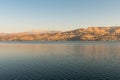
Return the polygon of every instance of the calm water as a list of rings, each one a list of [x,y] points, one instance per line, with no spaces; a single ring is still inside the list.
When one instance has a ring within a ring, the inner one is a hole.
[[[120,42],[93,42],[87,41],[89,42],[0,42],[0,80],[120,80]]]

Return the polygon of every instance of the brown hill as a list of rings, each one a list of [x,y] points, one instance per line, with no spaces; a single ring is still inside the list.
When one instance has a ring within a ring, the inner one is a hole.
[[[13,33],[9,34],[1,33],[0,36],[0,40],[5,41],[3,40],[18,41],[30,41],[34,40],[47,41],[84,41],[88,40],[95,41],[107,41],[120,40],[120,27],[118,26],[114,26],[116,27],[94,27],[82,28],[74,30],[62,32],[46,33],[38,33],[40,32],[34,33],[35,32],[31,33],[27,32],[19,33]]]

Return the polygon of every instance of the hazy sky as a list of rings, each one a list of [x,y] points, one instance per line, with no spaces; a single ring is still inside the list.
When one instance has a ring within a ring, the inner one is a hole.
[[[94,26],[107,26],[120,25],[120,0],[0,0],[0,32],[11,32],[35,30],[66,30],[79,28],[83,27]]]

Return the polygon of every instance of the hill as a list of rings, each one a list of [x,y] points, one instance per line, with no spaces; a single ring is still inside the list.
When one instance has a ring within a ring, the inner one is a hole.
[[[120,40],[120,26],[115,26],[111,27],[94,27],[82,28],[69,31],[61,32],[56,32],[58,31],[54,32],[42,33],[36,32],[38,33],[34,32],[30,32],[32,33],[27,32],[17,33],[10,33],[8,34],[4,33],[0,33],[0,40],[3,41],[9,40],[10,41],[30,41],[34,40],[47,41],[113,41]]]

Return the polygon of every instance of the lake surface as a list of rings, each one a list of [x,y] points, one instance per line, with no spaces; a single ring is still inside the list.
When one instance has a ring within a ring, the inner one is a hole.
[[[120,42],[116,41],[117,42],[110,42],[98,41],[100,42],[92,41],[80,41],[71,42],[73,41],[63,42],[36,42],[38,41],[30,42],[19,42],[15,41],[17,42],[0,42],[0,80],[120,80]]]

